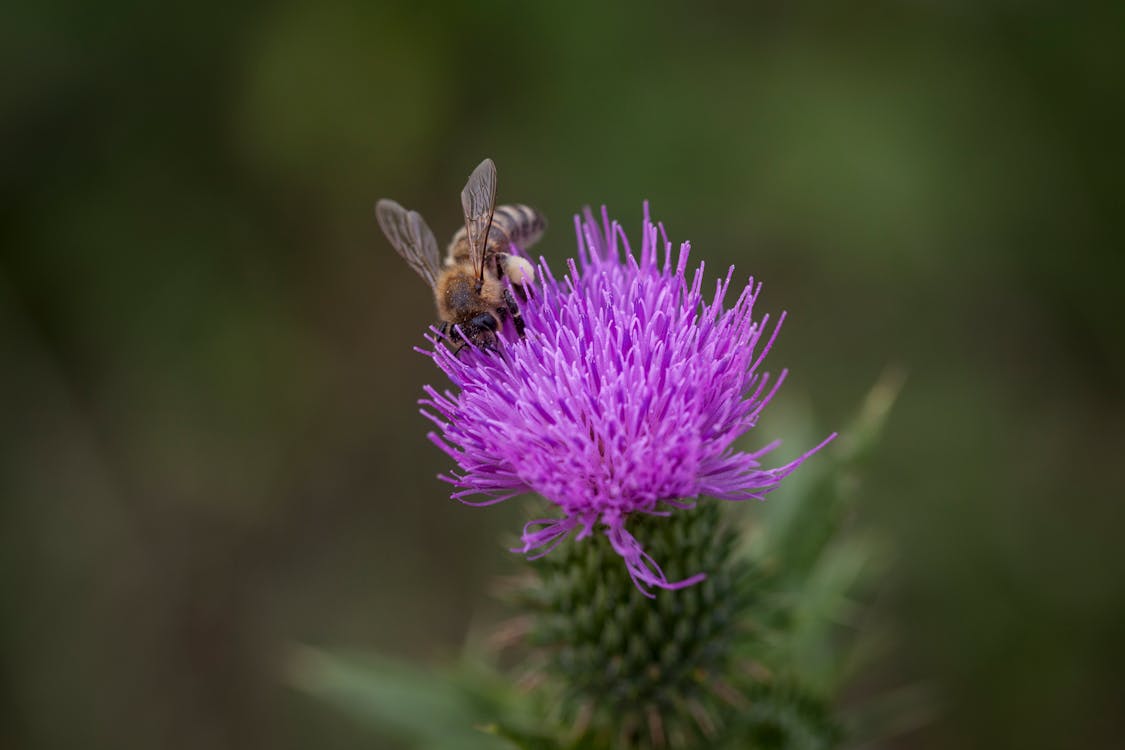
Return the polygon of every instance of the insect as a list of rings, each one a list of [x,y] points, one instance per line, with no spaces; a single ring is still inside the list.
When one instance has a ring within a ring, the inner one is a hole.
[[[509,317],[521,338],[525,327],[516,298],[526,299],[535,276],[534,267],[529,261],[512,253],[512,244],[525,249],[540,239],[547,225],[542,213],[525,205],[495,205],[496,169],[491,159],[485,159],[471,174],[461,194],[465,225],[454,234],[443,265],[439,265],[439,253],[435,236],[419,213],[407,210],[393,200],[383,199],[376,202],[375,213],[380,227],[395,250],[432,288],[440,322],[439,330],[456,353],[467,343],[489,351],[497,351],[498,332]],[[511,289],[503,282],[506,277],[511,283]]]

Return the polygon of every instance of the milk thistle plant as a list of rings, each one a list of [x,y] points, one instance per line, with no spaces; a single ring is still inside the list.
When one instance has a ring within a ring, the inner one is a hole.
[[[441,478],[453,486],[453,499],[481,507],[520,498],[548,512],[527,522],[512,549],[530,560],[526,572],[502,588],[514,615],[484,647],[475,642],[441,688],[404,667],[366,669],[336,656],[302,650],[290,673],[299,686],[344,702],[424,746],[560,748],[833,747],[844,735],[847,722],[834,715],[830,700],[841,670],[805,659],[810,642],[828,643],[832,610],[845,606],[867,554],[842,535],[850,476],[893,399],[894,386],[878,386],[846,444],[811,463],[827,464],[777,518],[751,526],[724,501],[762,500],[837,435],[831,433],[787,463],[766,462],[781,441],[768,439],[749,451],[741,446],[786,377],[769,375],[762,366],[785,317],[755,316],[762,284],[738,282],[733,268],[708,285],[702,263],[692,266],[688,242],[674,247],[645,207],[638,249],[606,211],[574,218],[579,250],[560,277],[541,259],[533,293],[521,306],[524,336],[509,331],[496,351],[446,347],[435,330],[425,350],[453,384],[449,390],[426,386],[421,412],[436,426],[429,437],[456,465]],[[441,693],[449,721],[464,731],[438,729],[430,709],[411,724],[401,695],[424,695],[427,706]]]
[[[461,468],[443,478],[458,488],[453,497],[467,503],[494,504],[519,495],[538,494],[557,507],[563,515],[530,521],[523,530],[521,552],[544,556],[576,530],[575,542],[603,532],[639,590],[651,597],[650,588],[677,589],[705,580],[703,570],[673,582],[627,527],[641,516],[665,516],[693,509],[701,496],[726,500],[761,499],[823,444],[788,464],[767,470],[759,461],[778,445],[778,440],[753,453],[734,449],[735,441],[752,428],[786,376],[772,380],[760,367],[780,328],[782,317],[770,330],[768,315],[756,322],[751,315],[762,286],[751,279],[728,310],[723,307],[735,274],[732,266],[710,295],[704,292],[704,265],[688,271],[690,244],[684,243],[676,254],[649,217],[646,204],[640,253],[634,253],[620,225],[603,212],[600,224],[588,211],[584,221],[577,218],[578,260],[568,263],[569,273],[559,282],[545,263],[540,264],[541,287],[525,307],[526,339],[510,342],[503,356],[458,356],[445,347],[435,346],[431,354],[458,391],[441,393],[428,385],[424,412],[440,429],[430,436]]]

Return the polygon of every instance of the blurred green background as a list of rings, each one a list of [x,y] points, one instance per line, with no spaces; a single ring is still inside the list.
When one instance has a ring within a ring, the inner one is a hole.
[[[378,747],[381,740],[281,683],[281,658],[290,642],[369,648],[424,662],[454,654],[469,628],[490,618],[489,579],[516,566],[499,542],[521,515],[518,507],[476,511],[451,502],[435,475],[447,467],[415,409],[422,384],[439,380],[429,360],[410,351],[433,314],[428,292],[379,235],[370,207],[385,195],[423,212],[441,238],[459,224],[458,192],[471,168],[487,154],[500,166],[500,200],[536,204],[554,223],[540,250],[557,265],[574,250],[570,216],[585,204],[605,204],[635,233],[644,198],[675,240],[689,239],[712,270],[733,264],[765,281],[764,308],[791,312],[770,364],[793,370],[770,424],[811,413],[824,431],[845,424],[883,368],[900,364],[909,378],[870,476],[861,517],[896,553],[875,607],[897,634],[884,659],[853,690],[923,682],[942,697],[938,718],[890,747],[1108,747],[1120,743],[1125,662],[1125,516],[1119,458],[1125,451],[1122,346],[1125,6],[955,0],[837,3],[422,4],[211,2],[165,7],[117,1],[14,4],[0,26],[0,141],[3,145],[0,299],[4,425],[0,570],[3,592],[0,746],[16,748]]]

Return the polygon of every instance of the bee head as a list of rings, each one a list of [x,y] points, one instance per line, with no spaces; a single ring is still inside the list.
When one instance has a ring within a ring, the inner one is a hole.
[[[497,351],[497,336],[498,320],[492,315],[485,312],[473,318],[468,324],[462,324],[461,329],[466,339],[477,348],[490,351]]]

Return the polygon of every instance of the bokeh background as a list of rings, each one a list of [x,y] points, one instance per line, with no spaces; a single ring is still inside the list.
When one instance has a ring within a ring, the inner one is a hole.
[[[558,264],[574,249],[569,217],[586,203],[603,204],[635,230],[644,198],[675,239],[689,239],[713,269],[734,264],[766,281],[765,308],[791,312],[771,364],[793,371],[773,409],[812,416],[824,431],[846,423],[883,369],[900,365],[909,378],[870,473],[859,515],[895,552],[874,607],[897,635],[866,683],[930,685],[942,702],[934,720],[886,747],[1119,747],[1125,665],[1122,321],[1125,6],[960,0],[652,5],[648,3],[193,3],[65,2],[9,4],[0,27],[2,421],[0,570],[3,592],[0,746],[16,748],[379,748],[383,740],[284,685],[280,664],[289,643],[344,645],[426,662],[450,657],[470,629],[490,618],[489,580],[516,567],[499,542],[520,516],[519,508],[465,509],[434,476],[446,466],[415,410],[422,383],[438,381],[430,362],[412,351],[433,311],[425,286],[392,254],[372,218],[373,199],[389,196],[423,212],[441,238],[459,224],[457,191],[485,154],[499,163],[501,200],[534,203],[554,222],[540,250]]]

